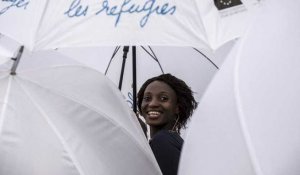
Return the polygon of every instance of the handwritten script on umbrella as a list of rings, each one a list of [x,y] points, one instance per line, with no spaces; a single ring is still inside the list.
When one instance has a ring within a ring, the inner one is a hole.
[[[6,4],[2,10],[0,7],[0,15],[1,15],[8,11],[9,9],[14,8],[22,8],[26,9],[26,8],[30,1],[28,0],[2,0],[3,3],[7,3]]]
[[[143,28],[147,23],[150,17],[150,16],[157,15],[164,16],[169,15],[173,15],[176,11],[176,6],[170,3],[166,0],[164,2],[156,0],[145,0],[141,1],[135,0],[82,0],[71,0],[71,3],[65,2],[66,8],[62,13],[62,14],[70,18],[80,18],[91,15],[100,16],[102,15],[115,18],[115,26],[116,28],[121,21],[121,19],[130,18],[134,16],[141,16],[139,22],[139,26]],[[27,10],[27,6],[32,2],[29,0],[0,0],[0,15],[4,14],[12,9],[20,9]],[[94,4],[90,5],[84,3]]]
[[[174,14],[176,10],[176,6],[174,5],[169,5],[169,3],[159,4],[156,3],[156,0],[147,0],[141,4],[136,3],[131,0],[123,0],[123,2],[117,5],[111,5],[109,0],[103,0],[100,9],[94,14],[97,15],[104,14],[104,15],[116,17],[115,22],[115,26],[116,28],[121,19],[121,16],[126,14],[130,15],[131,14],[140,14],[144,15],[140,20],[139,25],[140,23],[140,27],[144,27],[147,23],[147,22],[151,15],[155,15],[153,14],[160,15],[172,15]],[[80,17],[88,15],[89,11],[89,6],[87,5],[83,5],[80,0],[73,0],[73,1],[70,5],[69,9],[64,14],[71,18],[76,17]]]

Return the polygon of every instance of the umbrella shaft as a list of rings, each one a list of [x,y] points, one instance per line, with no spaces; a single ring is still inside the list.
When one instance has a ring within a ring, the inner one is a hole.
[[[123,77],[125,68],[126,60],[129,49],[129,46],[124,46],[123,51],[123,59],[121,67],[121,72],[119,82],[119,88],[121,91],[122,87]]]
[[[24,49],[24,46],[21,46],[19,50],[18,54],[16,58],[11,58],[15,61],[11,69],[11,75],[16,75],[16,70],[18,65]]]
[[[137,100],[136,96],[137,92],[136,77],[137,79],[136,74],[136,46],[132,46],[132,75],[133,83],[132,81],[133,85],[132,83],[133,93],[133,110],[136,114],[137,111],[136,98]]]

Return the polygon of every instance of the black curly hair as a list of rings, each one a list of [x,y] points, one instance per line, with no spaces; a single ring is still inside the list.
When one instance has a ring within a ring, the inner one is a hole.
[[[168,73],[169,74],[164,74],[148,79],[141,87],[138,93],[137,97],[138,99],[138,103],[137,103],[139,111],[141,111],[141,106],[145,90],[149,84],[155,81],[160,81],[165,83],[169,85],[175,92],[177,97],[177,101],[179,108],[179,116],[178,123],[175,128],[178,133],[180,133],[180,129],[182,128],[186,128],[187,121],[188,121],[197,107],[198,103],[194,98],[193,93],[190,87],[182,80]]]

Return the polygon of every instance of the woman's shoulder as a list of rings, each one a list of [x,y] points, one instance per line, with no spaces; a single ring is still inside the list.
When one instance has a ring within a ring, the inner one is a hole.
[[[166,130],[162,130],[160,131],[154,135],[152,139],[150,140],[150,144],[169,144],[181,147],[183,143],[183,140],[177,132]]]
[[[153,136],[153,139],[164,138],[170,138],[168,137],[173,138],[180,138],[182,139],[178,133],[174,131],[166,130],[162,130],[158,132]]]

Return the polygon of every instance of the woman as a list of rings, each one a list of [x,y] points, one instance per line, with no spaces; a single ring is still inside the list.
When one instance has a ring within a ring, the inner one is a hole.
[[[164,175],[177,175],[178,166],[183,140],[180,136],[180,129],[186,127],[187,120],[190,118],[193,112],[197,108],[197,103],[194,98],[191,89],[187,86],[185,82],[170,74],[164,74],[147,80],[142,86],[138,93],[138,107],[141,114],[145,119],[146,123],[150,126],[150,145],[158,163]]]

